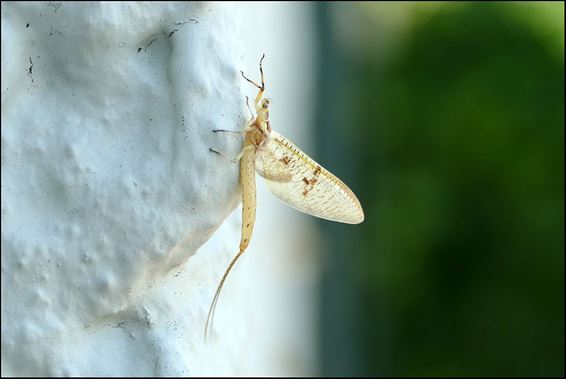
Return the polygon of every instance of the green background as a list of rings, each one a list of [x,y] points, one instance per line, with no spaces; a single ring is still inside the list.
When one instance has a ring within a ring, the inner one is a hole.
[[[366,219],[361,225],[353,226],[319,221],[324,238],[320,342],[322,375],[564,376],[564,3],[506,3],[319,3],[315,5],[319,45],[318,58],[317,158],[354,190],[364,207]]]

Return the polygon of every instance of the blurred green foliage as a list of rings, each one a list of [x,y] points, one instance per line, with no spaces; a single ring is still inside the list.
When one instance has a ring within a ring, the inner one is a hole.
[[[359,253],[339,251],[334,254],[351,254],[355,284],[361,294],[358,312],[351,313],[360,323],[358,374],[366,375],[564,376],[564,4],[537,14],[515,3],[466,3],[459,6],[439,5],[425,17],[414,17],[399,40],[394,54],[388,59],[377,62],[371,48],[363,54],[341,58],[348,66],[347,82],[339,92],[351,99],[347,116],[351,122],[334,126],[345,129],[354,147],[358,169],[354,187],[366,212],[366,221],[360,227]],[[366,18],[369,7],[379,12],[380,4],[363,5],[358,17]],[[552,18],[555,25],[537,33],[537,27]],[[332,333],[341,326],[325,323],[325,333]],[[323,355],[323,365],[337,358]],[[323,374],[334,374],[323,366]],[[368,39],[374,31],[367,29]]]

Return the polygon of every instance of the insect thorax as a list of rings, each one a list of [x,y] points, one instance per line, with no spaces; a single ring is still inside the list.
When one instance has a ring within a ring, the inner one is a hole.
[[[252,130],[246,133],[245,139],[245,143],[246,145],[250,145],[259,146],[266,138],[265,134],[257,127]]]

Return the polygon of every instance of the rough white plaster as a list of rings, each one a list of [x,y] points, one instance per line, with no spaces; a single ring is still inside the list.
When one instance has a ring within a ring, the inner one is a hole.
[[[308,8],[305,4],[129,3],[2,3],[2,204],[2,375],[287,375],[315,373],[314,285],[316,260],[307,218],[273,200],[260,183],[257,225],[250,249],[235,268],[220,299],[213,338],[205,346],[203,338],[204,321],[217,281],[238,246],[240,220],[238,166],[209,153],[209,146],[236,155],[242,139],[210,133],[214,128],[240,129],[248,116],[243,105],[244,94],[254,94],[239,75],[240,68],[256,77],[258,57],[264,52],[269,95],[275,98],[272,125],[300,144],[307,138],[311,76]]]

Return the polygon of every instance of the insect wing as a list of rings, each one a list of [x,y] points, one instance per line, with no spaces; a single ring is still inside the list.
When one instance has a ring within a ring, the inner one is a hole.
[[[260,162],[258,173],[266,179],[268,189],[278,198],[296,209],[314,216],[334,221],[353,224],[361,223],[364,219],[364,213],[358,200],[351,190],[341,181],[304,153],[291,142],[279,134],[272,131],[270,135],[258,149],[256,162]],[[281,178],[290,175],[289,180],[272,180],[269,175],[263,175],[267,172],[277,172],[276,178]]]
[[[292,174],[286,162],[286,160],[273,154],[272,150],[262,149],[261,154],[257,154],[255,164],[256,172],[267,180],[278,182],[288,182],[292,180]]]

